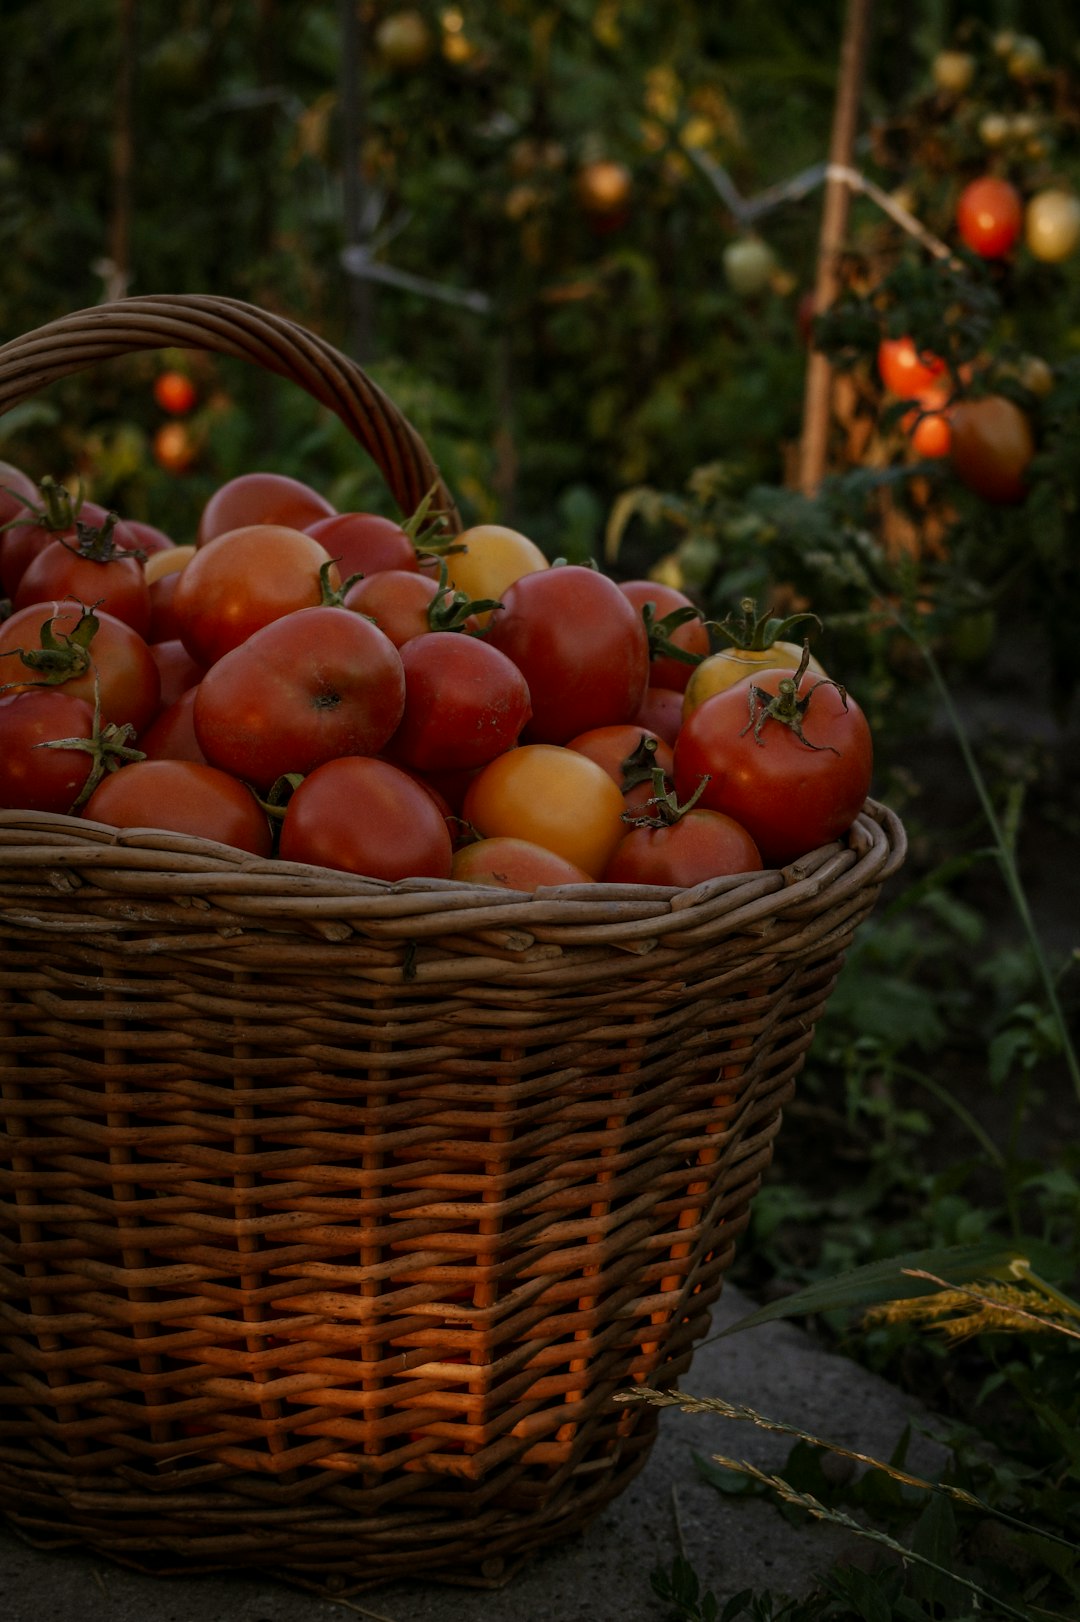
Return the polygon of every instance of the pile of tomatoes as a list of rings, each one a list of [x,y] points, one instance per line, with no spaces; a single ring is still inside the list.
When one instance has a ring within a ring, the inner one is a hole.
[[[210,497],[191,545],[77,499],[51,479],[36,487],[17,467],[0,466],[0,587],[12,610],[0,626],[0,806],[197,835],[247,851],[392,880],[429,877],[530,891],[545,885],[602,882],[677,886],[787,863],[846,832],[869,792],[873,746],[862,710],[779,624],[744,607],[734,646],[715,652],[708,623],[683,593],[651,580],[617,582],[594,567],[550,562],[528,537],[496,524],[454,533],[422,511],[406,526],[370,513],[337,513],[317,490],[286,476],[257,472],[228,481]]]

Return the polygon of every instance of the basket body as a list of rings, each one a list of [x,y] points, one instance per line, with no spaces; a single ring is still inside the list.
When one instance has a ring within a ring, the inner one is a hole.
[[[769,1156],[773,1136],[849,939],[903,850],[897,819],[871,804],[843,844],[823,848],[789,869],[673,892],[586,886],[528,897],[433,881],[391,886],[292,864],[261,861],[197,840],[0,812],[0,1073],[4,1135],[0,1164],[0,1508],[34,1539],[79,1542],[151,1570],[255,1564],[316,1586],[331,1578],[357,1587],[407,1573],[496,1582],[535,1547],[580,1526],[623,1488],[648,1455],[657,1411],[610,1401],[630,1381],[668,1384],[688,1368]]]

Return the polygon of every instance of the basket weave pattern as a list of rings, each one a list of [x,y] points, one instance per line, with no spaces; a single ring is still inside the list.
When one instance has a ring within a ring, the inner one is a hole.
[[[246,855],[197,839],[16,812],[0,816],[0,1509],[40,1542],[79,1541],[153,1570],[254,1564],[318,1586],[334,1576],[355,1586],[419,1572],[497,1582],[531,1549],[583,1524],[640,1469],[655,1431],[656,1410],[610,1401],[630,1380],[670,1383],[689,1366],[768,1160],[780,1117],[851,936],[903,855],[903,832],[893,814],[870,802],[846,838],[785,869],[676,890],[582,885],[527,896],[432,880],[392,885]],[[430,487],[433,468],[407,432],[396,481]],[[126,347],[139,312],[121,307]],[[0,406],[10,363],[0,350]],[[394,442],[382,427],[365,444]]]

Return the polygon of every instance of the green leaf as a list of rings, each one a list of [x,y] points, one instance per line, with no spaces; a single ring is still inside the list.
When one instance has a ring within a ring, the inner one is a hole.
[[[958,1540],[958,1532],[951,1502],[944,1494],[932,1494],[916,1525],[912,1538],[912,1550],[934,1564],[912,1563],[910,1582],[913,1597],[925,1607],[930,1616],[962,1614],[971,1601],[968,1591],[948,1574],[948,1568],[955,1563]]]

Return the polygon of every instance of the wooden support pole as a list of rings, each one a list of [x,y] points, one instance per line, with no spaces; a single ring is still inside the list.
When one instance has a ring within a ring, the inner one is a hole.
[[[871,0],[849,0],[841,50],[839,79],[829,151],[830,171],[826,183],[814,294],[814,313],[827,309],[839,290],[838,265],[847,227],[850,193],[846,180],[831,170],[851,167],[857,127],[871,11]],[[832,387],[832,368],[826,356],[811,350],[807,371],[799,462],[799,485],[804,494],[813,495],[826,471]]]

